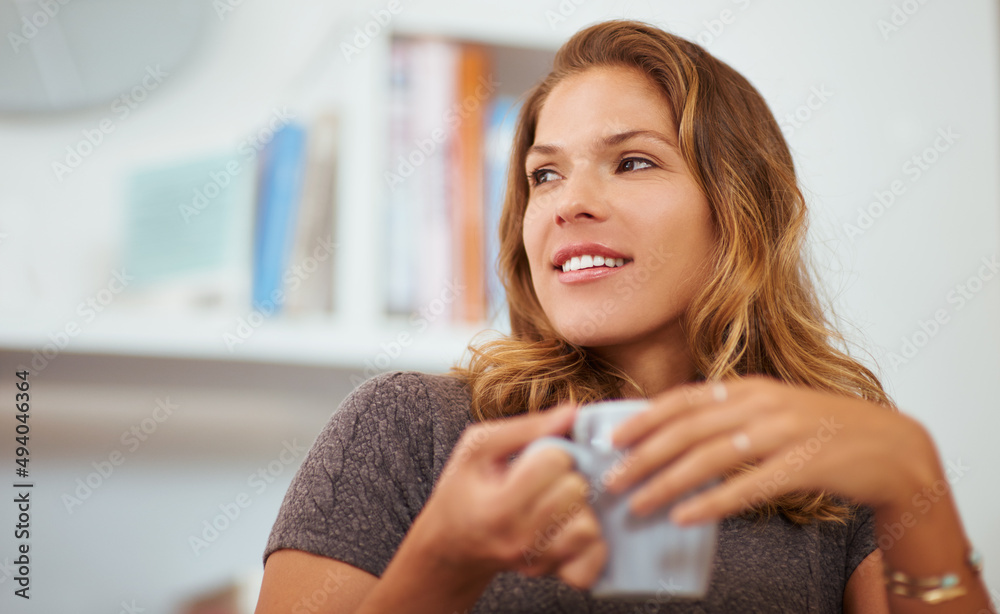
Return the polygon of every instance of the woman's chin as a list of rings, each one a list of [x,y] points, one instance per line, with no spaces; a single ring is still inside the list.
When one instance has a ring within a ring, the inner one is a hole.
[[[606,324],[600,327],[590,322],[583,322],[560,326],[558,332],[565,340],[574,345],[590,348],[618,345],[627,340],[628,336],[617,330],[610,330]]]

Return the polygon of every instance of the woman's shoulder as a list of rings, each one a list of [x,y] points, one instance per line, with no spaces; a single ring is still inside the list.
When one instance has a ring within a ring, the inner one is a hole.
[[[288,489],[264,556],[282,548],[293,548],[344,561],[379,576],[425,502],[467,420],[469,401],[463,382],[455,378],[411,372],[381,374],[362,383],[346,397],[321,431]]]
[[[342,403],[320,435],[320,440],[339,440],[359,438],[365,441],[365,447],[404,451],[411,454],[428,455],[433,474],[437,475],[463,431],[472,421],[470,411],[471,395],[465,381],[452,375],[426,373],[411,371],[396,371],[377,375],[359,385]]]
[[[385,401],[400,396],[430,397],[429,402],[469,402],[469,391],[465,380],[452,374],[434,374],[415,371],[393,371],[379,374],[365,381],[356,388],[352,395],[373,396],[382,397]]]
[[[414,417],[425,416],[453,415],[462,418],[468,417],[471,398],[467,384],[461,378],[448,374],[432,374],[413,371],[396,371],[377,375],[359,385],[343,402],[341,411],[363,411],[367,413],[375,412],[388,413]]]

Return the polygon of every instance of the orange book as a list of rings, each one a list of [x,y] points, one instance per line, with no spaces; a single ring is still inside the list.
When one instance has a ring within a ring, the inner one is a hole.
[[[455,314],[457,320],[472,323],[485,321],[487,314],[484,253],[484,137],[486,112],[492,95],[489,72],[489,58],[484,48],[474,45],[463,45],[460,54],[454,111],[458,114],[451,170],[454,258],[455,269],[459,284],[465,288],[457,300]]]

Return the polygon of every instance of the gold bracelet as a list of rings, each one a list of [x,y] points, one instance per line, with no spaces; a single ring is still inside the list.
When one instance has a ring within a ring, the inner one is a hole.
[[[966,594],[966,589],[962,586],[930,588],[916,588],[901,584],[888,584],[887,589],[892,593],[903,596],[918,599],[927,604],[933,605],[956,598],[960,597]]]
[[[931,576],[918,578],[897,570],[884,569],[886,588],[891,593],[911,598],[915,598],[932,605],[960,597],[967,593],[966,587],[961,586],[958,574],[954,573],[949,573],[939,576]],[[976,576],[981,573],[983,563],[981,553],[971,548],[965,560]]]

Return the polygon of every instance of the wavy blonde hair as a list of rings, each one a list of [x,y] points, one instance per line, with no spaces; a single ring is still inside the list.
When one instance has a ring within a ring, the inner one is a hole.
[[[758,373],[792,383],[894,407],[875,374],[837,347],[845,342],[825,316],[803,256],[807,212],[787,144],[764,99],[745,78],[695,44],[638,21],[608,21],[581,30],[559,49],[551,73],[528,94],[518,119],[500,225],[499,273],[506,289],[512,334],[470,347],[467,360],[452,369],[470,385],[473,418],[483,420],[542,410],[566,400],[582,403],[626,396],[646,396],[632,379],[584,347],[570,344],[553,329],[535,294],[521,232],[530,189],[524,172],[527,149],[533,144],[539,112],[553,88],[565,78],[595,67],[628,67],[640,70],[666,96],[674,116],[680,150],[696,182],[707,197],[718,236],[712,273],[681,319],[695,368],[706,379],[719,381]],[[845,521],[850,511],[840,500],[826,493],[793,493],[765,502],[752,511],[768,517],[779,512],[797,524],[818,520]]]

